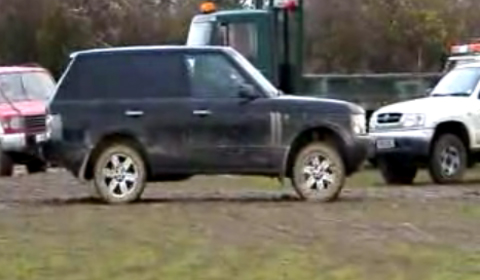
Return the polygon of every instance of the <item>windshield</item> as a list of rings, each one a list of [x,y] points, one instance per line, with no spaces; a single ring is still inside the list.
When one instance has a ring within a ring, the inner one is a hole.
[[[480,68],[476,67],[470,67],[466,68],[458,68],[451,71],[446,74],[439,82],[435,87],[432,92],[431,96],[470,96],[475,89],[479,81],[480,77]]]
[[[55,88],[55,83],[51,76],[47,73],[38,71],[36,72],[30,72],[12,73],[0,75],[0,102],[16,102],[30,100],[37,100],[46,101],[53,95]]]
[[[188,36],[187,42],[187,46],[200,46],[209,45],[211,40],[213,25],[211,22],[206,21],[204,22],[193,22],[191,25]]]
[[[272,85],[268,79],[266,79],[264,75],[246,59],[246,58],[236,51],[232,49],[229,49],[230,52],[234,59],[238,61],[245,69],[245,70],[253,76],[255,80],[259,82],[262,87],[267,91],[273,95],[279,95],[280,91]]]
[[[479,62],[479,59],[477,58],[463,58],[461,59],[450,59],[446,64],[444,69],[445,71],[449,71],[455,68],[455,67],[471,63],[478,62]]]

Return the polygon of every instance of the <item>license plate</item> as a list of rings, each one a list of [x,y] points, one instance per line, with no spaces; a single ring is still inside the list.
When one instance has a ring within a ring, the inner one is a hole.
[[[39,134],[37,135],[36,136],[36,141],[39,142],[43,142],[47,140],[47,134]]]
[[[379,149],[390,149],[395,147],[395,143],[394,139],[380,139],[376,141],[376,147]]]

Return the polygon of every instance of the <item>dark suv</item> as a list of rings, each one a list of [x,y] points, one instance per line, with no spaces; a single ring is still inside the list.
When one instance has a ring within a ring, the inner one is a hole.
[[[365,133],[366,127],[364,110],[355,104],[339,101],[286,95],[278,91],[261,73],[236,51],[228,47],[153,46],[149,47],[124,47],[82,51],[73,54],[69,65],[60,81],[50,108],[53,115],[51,139],[45,147],[45,153],[51,162],[65,167],[82,180],[93,181],[97,194],[107,203],[123,203],[138,200],[148,182],[185,180],[197,174],[222,174],[257,175],[291,179],[299,196],[304,199],[320,201],[332,201],[338,197],[347,176],[357,171],[366,158],[368,143]]]

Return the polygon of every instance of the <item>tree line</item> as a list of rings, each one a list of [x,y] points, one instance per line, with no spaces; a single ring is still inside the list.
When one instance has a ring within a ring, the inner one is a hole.
[[[306,71],[312,73],[352,73],[438,71],[451,43],[480,35],[480,1],[475,0],[306,0],[306,36]],[[38,63],[48,68],[58,77],[68,60],[68,55],[73,51],[86,48],[147,44],[184,44],[190,20],[197,11],[200,0],[0,0],[0,64]],[[235,7],[245,0],[217,0],[219,7]]]

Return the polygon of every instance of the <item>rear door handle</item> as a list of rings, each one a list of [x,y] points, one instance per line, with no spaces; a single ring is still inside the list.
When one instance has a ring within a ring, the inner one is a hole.
[[[193,113],[194,115],[199,116],[206,116],[211,115],[211,111],[207,110],[194,110]]]
[[[144,112],[142,111],[133,110],[129,110],[125,112],[125,115],[131,117],[136,117],[143,116]]]

